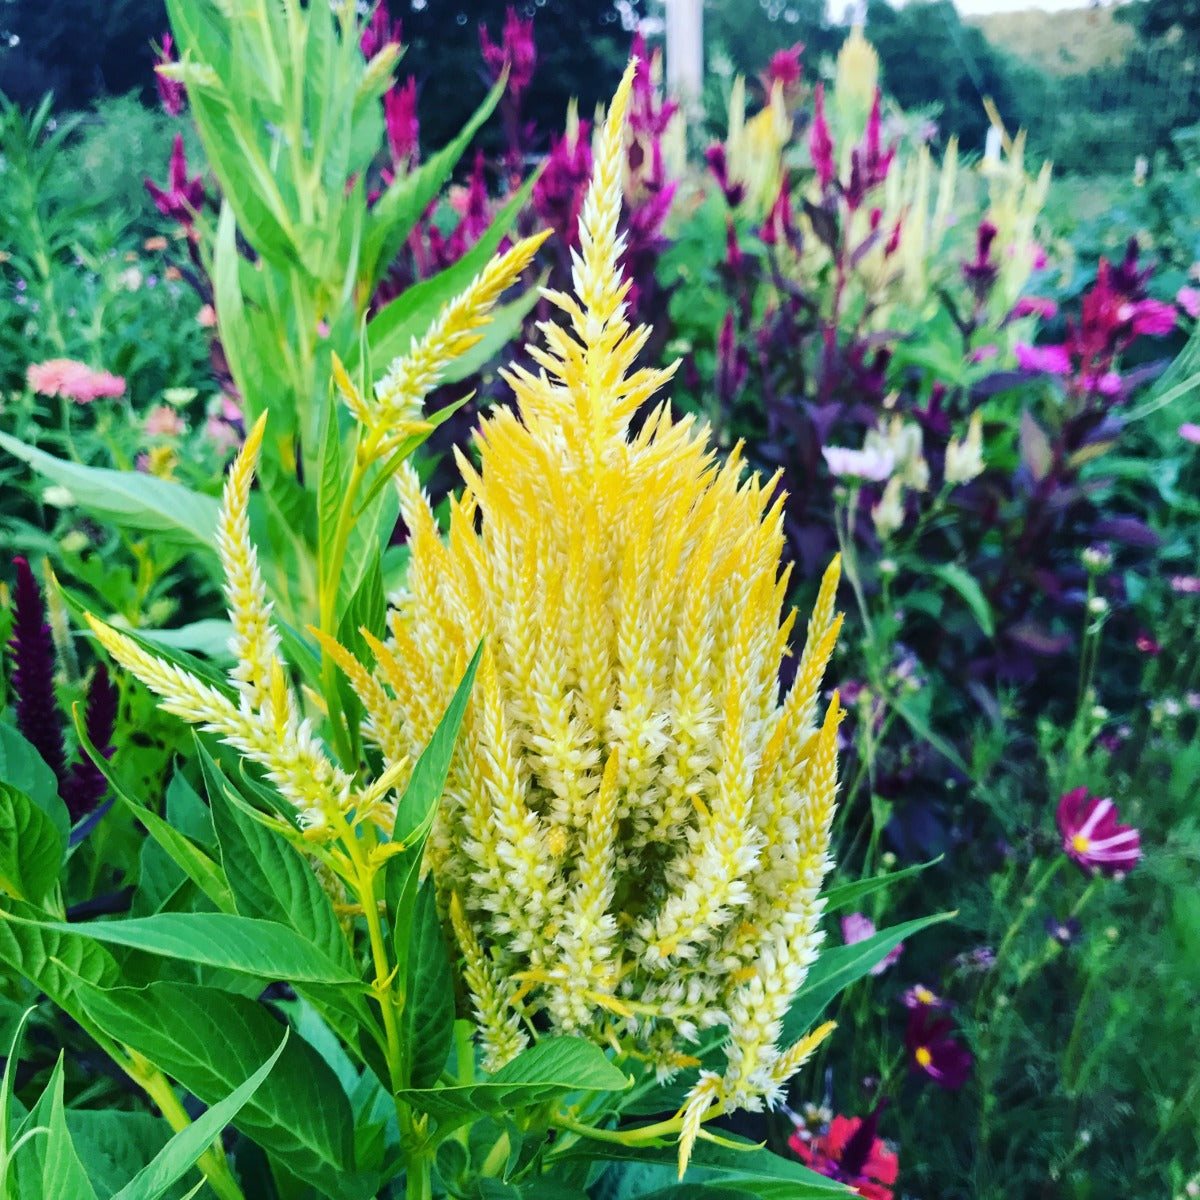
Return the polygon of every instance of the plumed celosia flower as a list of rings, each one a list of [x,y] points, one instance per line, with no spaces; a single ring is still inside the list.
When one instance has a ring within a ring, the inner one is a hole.
[[[890,1186],[895,1183],[899,1168],[898,1157],[877,1135],[882,1103],[865,1119],[834,1116],[826,1132],[812,1136],[799,1131],[789,1138],[788,1146],[805,1164],[818,1173],[848,1185],[852,1192],[868,1200],[892,1200],[894,1194]]]
[[[399,473],[402,515],[411,533],[411,567],[372,672],[343,656],[367,713],[365,732],[391,757],[416,754],[431,734],[465,663],[482,637],[485,654],[427,856],[463,956],[489,1070],[513,1058],[540,1027],[591,1037],[669,1073],[691,1064],[701,1029],[726,1030],[724,1071],[701,1073],[682,1115],[681,1152],[685,1161],[707,1112],[774,1101],[828,1027],[791,1046],[779,1046],[783,1017],[816,952],[836,779],[837,700],[818,718],[818,688],[841,623],[834,613],[837,565],[825,577],[794,683],[781,705],[776,680],[796,614],[779,621],[788,575],[780,572],[782,508],[772,483],[746,477],[736,452],[724,465],[691,417],[676,423],[662,402],[631,437],[630,418],[669,380],[672,370],[631,369],[650,331],[630,328],[618,265],[623,118],[631,83],[627,72],[602,130],[574,264],[574,296],[547,292],[568,323],[543,325],[544,345],[529,349],[541,372],[509,371],[519,411],[504,409],[480,426],[478,471],[459,456],[467,490],[451,504],[449,536],[444,542],[413,470]]]
[[[51,629],[47,621],[42,595],[26,558],[18,557],[13,560],[16,573],[13,610],[13,630],[9,645],[14,665],[12,684],[16,700],[16,723],[21,733],[38,752],[60,782],[66,775],[66,759],[63,734],[63,719],[56,700],[54,682],[56,660]]]
[[[34,392],[48,396],[59,396],[80,403],[88,403],[99,398],[115,398],[125,394],[126,380],[106,371],[96,370],[77,360],[58,358],[30,365],[26,373],[27,383]]]
[[[363,29],[360,41],[360,49],[365,59],[369,60],[373,58],[388,45],[399,45],[402,40],[402,24],[401,20],[391,21],[388,7],[387,0],[378,0],[368,22]]]
[[[973,1057],[969,1051],[951,1036],[954,1031],[953,1020],[934,1016],[929,1006],[912,1009],[905,1035],[905,1045],[910,1057],[910,1067],[913,1072],[926,1075],[940,1087],[947,1090],[957,1090],[965,1084],[973,1064]]]
[[[386,133],[389,150],[394,168],[398,171],[406,169],[416,162],[419,149],[419,124],[417,112],[416,79],[410,75],[403,84],[396,84],[384,95],[383,102]]]
[[[1086,787],[1078,787],[1061,796],[1056,816],[1065,852],[1088,873],[1098,872],[1109,875],[1128,872],[1140,858],[1140,836],[1137,830],[1118,823],[1116,808],[1111,798],[1089,797]]]
[[[164,189],[147,178],[144,183],[160,214],[189,227],[205,203],[205,193],[201,175],[188,178],[186,154],[182,134],[176,134],[169,165],[168,180]]]
[[[499,45],[492,42],[486,24],[481,22],[479,28],[481,50],[489,72],[494,80],[498,80],[506,66],[509,71],[507,87],[514,99],[519,99],[531,82],[537,59],[532,20],[521,20],[514,7],[510,5],[506,10],[506,16]]]
[[[89,689],[85,713],[85,726],[89,741],[104,758],[111,758],[114,752],[113,738],[118,706],[118,693],[104,665],[99,663]],[[76,823],[93,811],[104,797],[108,786],[105,776],[87,754],[81,751],[79,757],[60,786],[60,794],[67,807],[72,823]]]
[[[180,81],[169,78],[160,72],[158,68],[171,66],[178,61],[174,54],[174,42],[170,32],[164,32],[161,45],[156,55],[155,83],[160,102],[165,112],[171,116],[177,116],[182,113],[186,105],[186,86]]]

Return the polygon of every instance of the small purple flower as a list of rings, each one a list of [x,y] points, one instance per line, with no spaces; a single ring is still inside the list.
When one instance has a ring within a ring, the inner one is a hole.
[[[910,1067],[914,1072],[926,1075],[940,1087],[947,1090],[957,1090],[965,1084],[973,1063],[973,1055],[950,1035],[954,1032],[954,1024],[949,1018],[933,1017],[927,1009],[912,1010],[905,1036],[905,1045],[910,1057]]]
[[[873,920],[860,913],[852,913],[842,918],[841,925],[843,940],[846,945],[852,945],[866,940],[874,936],[877,931]],[[876,976],[881,974],[897,961],[903,954],[904,944],[900,943],[881,960],[870,969],[870,974]]]
[[[901,1002],[904,1007],[910,1010],[949,1010],[952,1006],[952,1002],[940,996],[922,984],[918,983],[907,989],[901,996]]]
[[[1171,589],[1178,594],[1192,595],[1200,594],[1200,576],[1192,576],[1179,575],[1170,577],[1169,582]]]
[[[1135,866],[1141,854],[1139,832],[1131,827],[1118,824],[1116,808],[1111,798],[1088,797],[1087,788],[1079,787],[1061,796],[1056,817],[1063,840],[1063,850],[1088,874],[1099,872],[1107,875],[1124,874]]]
[[[1060,919],[1052,915],[1045,919],[1044,927],[1049,937],[1064,947],[1068,947],[1078,940],[1081,932],[1081,924],[1077,918],[1071,917]]]

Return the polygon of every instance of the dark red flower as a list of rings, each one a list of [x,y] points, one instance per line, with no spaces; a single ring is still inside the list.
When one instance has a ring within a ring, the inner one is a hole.
[[[955,1029],[953,1021],[944,1017],[934,1017],[927,1006],[912,1010],[905,1035],[905,1046],[909,1053],[911,1070],[930,1077],[938,1086],[948,1090],[956,1090],[962,1087],[968,1078],[974,1059],[969,1051],[951,1036]]]
[[[64,779],[66,771],[62,716],[55,697],[54,680],[56,656],[41,592],[26,558],[14,558],[16,574],[13,609],[13,631],[9,645],[14,661],[12,684],[16,699],[16,720],[19,731],[38,752],[60,782]]]
[[[166,217],[179,221],[189,227],[204,203],[205,195],[202,178],[199,174],[188,179],[186,155],[182,134],[176,134],[169,166],[168,182],[164,190],[147,178],[145,186],[159,211]]]
[[[789,1148],[811,1169],[827,1177],[849,1185],[854,1192],[868,1200],[892,1200],[894,1194],[889,1185],[894,1184],[898,1173],[898,1157],[876,1134],[882,1107],[880,1103],[865,1120],[836,1115],[824,1134],[806,1137],[799,1131],[788,1140]]]
[[[1088,873],[1097,872],[1108,875],[1127,872],[1135,866],[1141,854],[1139,832],[1131,827],[1119,824],[1115,805],[1110,798],[1089,797],[1086,787],[1079,787],[1061,796],[1056,815],[1057,823],[1063,838],[1063,850]]]
[[[802,73],[801,54],[805,45],[798,41],[792,47],[776,51],[772,56],[762,76],[762,82],[764,89],[769,95],[776,84],[780,85],[786,97],[791,95],[799,85]]]
[[[1155,658],[1162,650],[1161,644],[1146,631],[1142,630],[1137,635],[1135,641],[1136,648],[1141,652]]]

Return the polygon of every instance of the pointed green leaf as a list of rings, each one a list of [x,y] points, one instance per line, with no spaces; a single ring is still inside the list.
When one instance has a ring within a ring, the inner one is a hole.
[[[216,499],[192,491],[183,485],[144,473],[88,466],[60,459],[0,432],[0,446],[45,477],[66,488],[83,508],[121,528],[131,529],[142,535],[152,533],[165,540],[204,550],[208,554],[213,553],[219,508]]]
[[[114,1196],[111,1200],[159,1200],[165,1190],[184,1175],[206,1151],[224,1127],[232,1121],[267,1078],[283,1051],[288,1039],[285,1031],[284,1038],[271,1056],[243,1083],[224,1099],[213,1105],[198,1119],[174,1136],[152,1162]]]
[[[403,1022],[410,1081],[413,1087],[428,1088],[435,1084],[444,1068],[453,1044],[454,1008],[454,984],[450,962],[437,909],[432,879],[427,879],[418,891],[409,937],[408,976]]]
[[[58,794],[57,780],[52,770],[44,761],[36,749],[12,726],[0,722],[0,780],[23,793],[49,817],[60,836],[65,842],[69,834],[69,815]]]
[[[143,989],[88,990],[83,999],[90,1016],[114,1038],[128,1045],[202,1100],[211,1103],[225,1094],[257,1064],[279,1035],[279,1020],[256,1001],[209,988],[170,983],[154,983]],[[350,1103],[334,1072],[303,1038],[290,1038],[270,1075],[232,1123],[296,1174],[328,1195],[365,1194],[360,1182],[353,1191],[345,1183],[356,1171]]]
[[[77,934],[107,944],[126,946],[155,955],[222,968],[267,980],[317,984],[333,984],[365,992],[361,981],[291,929],[274,922],[223,913],[162,913],[148,917],[70,926],[47,923],[44,928],[50,931]]]
[[[19,1197],[31,1200],[47,1200],[52,1197],[69,1197],[73,1200],[97,1200],[96,1193],[77,1152],[66,1123],[63,1093],[63,1058],[61,1054],[46,1088],[30,1115],[33,1125],[44,1125],[48,1130],[46,1137],[33,1139],[16,1158]]]
[[[832,888],[825,895],[825,913],[828,914],[846,909],[879,890],[885,889],[900,880],[914,876],[941,861],[942,855],[927,863],[915,864],[898,871],[890,872],[855,881],[848,882]]]
[[[994,621],[990,606],[974,576],[960,566],[952,563],[940,563],[928,567],[930,573],[951,587],[968,605],[985,635],[989,637],[994,636]]]

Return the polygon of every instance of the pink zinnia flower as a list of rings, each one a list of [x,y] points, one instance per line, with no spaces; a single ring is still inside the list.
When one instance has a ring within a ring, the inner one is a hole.
[[[116,398],[124,394],[126,385],[125,380],[106,371],[97,371],[76,360],[60,358],[29,366],[27,370],[27,382],[34,391],[42,395],[63,397],[81,403],[87,403],[102,397]]]
[[[875,935],[877,931],[873,920],[860,913],[851,913],[841,919],[841,926],[844,943],[850,945],[867,940]],[[903,955],[904,944],[900,943],[869,971],[871,975],[880,975]]]
[[[1033,346],[1026,343],[1017,343],[1013,350],[1019,366],[1024,370],[1042,372],[1059,375],[1070,375],[1072,368],[1070,358],[1066,348],[1061,345]]]
[[[1110,798],[1089,797],[1086,788],[1078,787],[1060,797],[1056,818],[1063,840],[1063,850],[1088,873],[1098,872],[1109,875],[1128,872],[1140,858],[1140,834],[1132,827],[1118,824],[1115,804]]]
[[[1200,444],[1200,424],[1185,422],[1179,426],[1178,432],[1180,436],[1186,440],[1195,444]]]
[[[186,424],[177,411],[169,405],[157,405],[148,414],[144,423],[144,431],[149,436],[181,436],[186,430]]]

